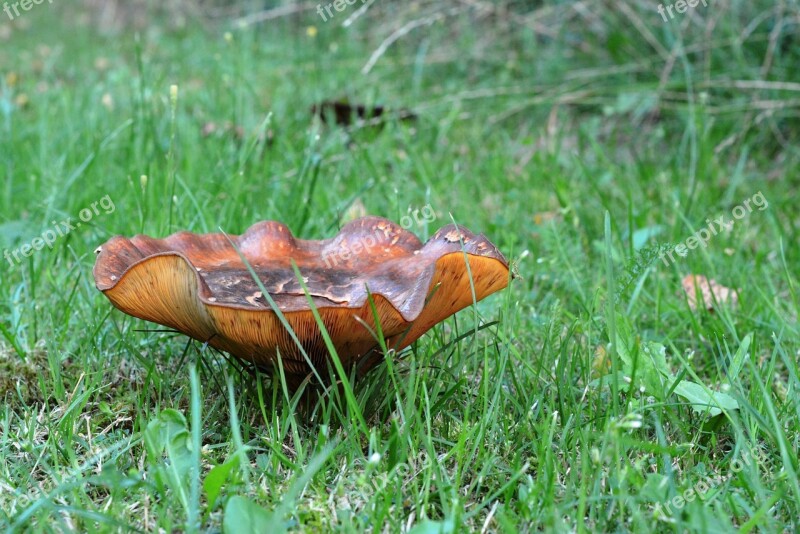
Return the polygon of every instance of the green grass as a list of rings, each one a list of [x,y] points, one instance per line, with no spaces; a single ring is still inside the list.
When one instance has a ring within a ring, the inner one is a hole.
[[[417,2],[416,9],[379,0],[347,29],[340,24],[352,10],[325,24],[313,11],[244,28],[220,20],[174,29],[157,18],[144,30],[105,35],[88,25],[79,8],[43,3],[13,22],[0,15],[0,233],[0,250],[14,250],[107,196],[114,205],[18,264],[0,263],[0,526],[35,531],[219,530],[240,528],[246,515],[256,530],[496,531],[791,532],[800,529],[798,252],[798,3],[712,2],[664,24],[652,2],[586,3],[516,2],[484,12],[458,4]],[[412,228],[423,240],[449,221],[486,234],[513,262],[520,276],[510,287],[439,325],[403,353],[354,384],[352,397],[332,394],[301,410],[276,377],[250,377],[198,344],[117,312],[92,283],[93,249],[115,234],[163,236],[179,230],[238,233],[261,219],[280,220],[305,239],[332,236],[354,206],[396,220],[430,203],[438,220]],[[341,97],[416,111],[419,120],[348,132],[314,123],[308,109],[317,101]],[[761,191],[768,204],[668,266],[658,259],[658,249],[677,244]],[[692,272],[739,290],[738,305],[717,304],[712,311],[690,309],[680,281]],[[361,71],[385,38],[406,23],[456,5],[459,11],[400,37],[365,75]],[[204,124],[241,125],[243,140],[225,130],[203,137]],[[704,494],[678,507],[688,489]]]

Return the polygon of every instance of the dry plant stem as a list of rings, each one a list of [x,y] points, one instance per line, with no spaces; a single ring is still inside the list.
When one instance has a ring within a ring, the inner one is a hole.
[[[295,4],[290,4],[262,11],[241,17],[234,21],[235,27],[244,28],[259,23],[266,22],[284,17],[293,15],[307,11],[313,10],[317,4],[310,2]]]
[[[449,16],[451,16],[463,11],[463,8],[454,8],[439,13],[435,13],[427,17],[414,20],[409,22],[394,32],[382,42],[372,54],[367,62],[361,70],[361,74],[368,74],[392,44],[415,29],[421,27],[430,25]]]

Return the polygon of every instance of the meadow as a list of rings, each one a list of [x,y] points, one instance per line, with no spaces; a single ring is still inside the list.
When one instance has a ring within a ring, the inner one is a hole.
[[[99,3],[40,2],[12,18],[0,14],[0,526],[12,532],[195,532],[795,532],[800,530],[800,386],[798,162],[800,158],[800,8],[795,0],[676,2],[665,18],[655,1],[563,2],[555,0],[356,2],[323,18],[314,3],[233,2]],[[507,288],[450,318],[351,386],[353,395],[294,396],[274,373],[254,374],[199,342],[118,312],[93,284],[94,250],[114,235],[165,236],[181,230],[240,234],[257,221],[277,219],[307,240],[332,237],[345,222],[366,214],[389,218],[425,239],[450,221],[486,235],[511,262],[516,276]],[[314,115],[313,106],[333,100],[387,109],[379,120],[340,125]]]

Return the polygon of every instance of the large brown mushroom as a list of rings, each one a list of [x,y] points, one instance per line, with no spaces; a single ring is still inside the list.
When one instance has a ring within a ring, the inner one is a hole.
[[[371,293],[387,347],[399,350],[411,344],[430,328],[473,302],[481,299],[507,286],[510,272],[505,258],[487,238],[451,224],[442,228],[424,246],[416,236],[388,220],[376,217],[366,217],[347,223],[335,237],[319,241],[295,239],[286,225],[273,221],[257,223],[240,236],[181,232],[160,240],[145,236],[114,237],[100,248],[94,271],[96,285],[118,309],[132,316],[165,325],[271,372],[278,352],[289,382],[296,384],[311,372],[305,357],[261,291],[238,252],[244,256],[291,327],[314,366],[322,372],[331,356],[293,267],[293,260],[344,367],[350,369],[357,364],[360,373],[380,361],[374,316],[369,299]]]

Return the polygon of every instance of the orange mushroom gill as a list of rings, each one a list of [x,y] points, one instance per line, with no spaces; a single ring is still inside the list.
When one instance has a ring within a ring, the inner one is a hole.
[[[257,223],[240,236],[181,232],[160,240],[144,236],[112,238],[100,248],[94,270],[95,284],[117,308],[129,315],[166,326],[271,372],[279,352],[284,370],[294,384],[312,372],[301,351],[271,307],[240,256],[244,256],[298,338],[314,367],[325,370],[330,354],[291,261],[295,262],[310,296],[345,368],[357,366],[362,373],[381,360],[373,333],[375,322],[368,296],[372,295],[387,346],[398,350],[408,346],[436,324],[464,308],[476,301],[508,286],[509,263],[487,238],[451,224],[443,227],[423,245],[416,236],[388,220],[376,217],[365,217],[348,223],[334,238],[322,240],[297,240],[285,225],[273,221]]]

